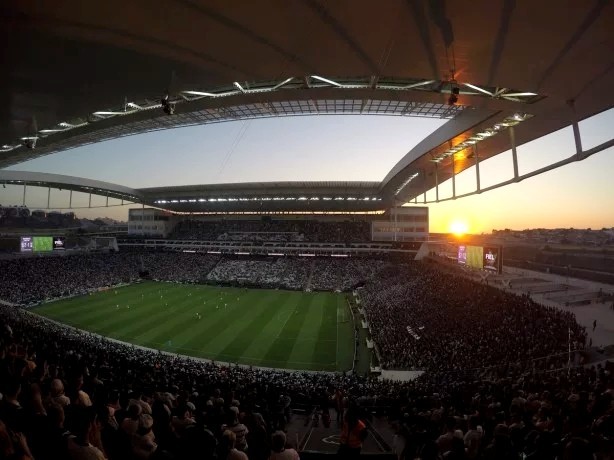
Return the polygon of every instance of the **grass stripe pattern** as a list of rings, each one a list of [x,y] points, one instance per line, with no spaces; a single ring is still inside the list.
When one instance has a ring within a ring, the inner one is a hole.
[[[78,328],[130,343],[179,354],[241,364],[278,368],[319,371],[345,371],[352,368],[353,346],[353,330],[351,324],[343,319],[349,316],[344,294],[321,292],[316,293],[278,290],[230,288],[201,285],[185,285],[150,281],[119,288],[113,288],[83,296],[46,303],[34,309],[35,313]]]

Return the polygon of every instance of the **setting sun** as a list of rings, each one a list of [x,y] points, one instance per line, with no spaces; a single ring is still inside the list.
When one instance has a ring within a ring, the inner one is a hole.
[[[467,233],[468,231],[468,225],[466,221],[458,220],[454,220],[450,225],[450,232],[456,235],[457,236],[461,236]]]

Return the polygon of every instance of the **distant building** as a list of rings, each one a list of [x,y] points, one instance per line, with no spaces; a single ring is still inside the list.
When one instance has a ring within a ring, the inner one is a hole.
[[[371,224],[372,241],[397,241],[401,242],[416,241],[427,241],[429,233],[429,222],[428,207],[393,207],[386,211],[380,219],[373,220]]]
[[[152,208],[129,208],[128,227],[128,236],[166,237],[172,230],[176,222],[172,219],[172,215],[170,212]]]
[[[42,210],[35,210],[31,212],[31,216],[35,218],[43,220],[47,219],[47,212]]]

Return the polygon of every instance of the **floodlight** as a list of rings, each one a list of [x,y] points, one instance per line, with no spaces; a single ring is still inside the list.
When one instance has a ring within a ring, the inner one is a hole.
[[[451,91],[451,93],[448,99],[448,105],[455,105],[458,101],[458,96],[460,92],[460,90],[458,86],[452,86]]]
[[[23,144],[26,148],[31,149],[35,149],[36,145],[36,138],[27,138],[23,139]]]
[[[173,115],[175,110],[175,106],[170,101],[169,95],[167,94],[162,97],[161,102],[162,107],[164,112],[168,115]]]

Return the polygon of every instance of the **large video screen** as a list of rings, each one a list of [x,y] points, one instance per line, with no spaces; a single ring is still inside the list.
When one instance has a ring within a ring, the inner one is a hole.
[[[54,237],[53,240],[53,250],[64,250],[65,248],[65,237]]]
[[[44,236],[44,237],[35,236],[33,239],[33,243],[32,247],[34,252],[48,252],[53,250],[53,238],[49,236],[49,237]]]
[[[33,249],[33,244],[32,237],[28,236],[22,236],[20,242],[20,251],[23,252],[31,252]]]
[[[483,248],[480,246],[466,246],[466,261],[467,266],[478,269],[483,269]]]
[[[489,246],[485,247],[477,246],[466,246],[462,245],[458,247],[457,260],[459,264],[465,265],[473,268],[486,270],[497,273],[502,273],[502,248],[499,246]]]
[[[457,260],[459,264],[465,265],[467,262],[467,257],[466,246],[462,245],[458,247],[458,251]]]
[[[502,269],[502,252],[500,247],[484,247],[483,252],[483,269],[491,271],[498,273],[500,273]]]

